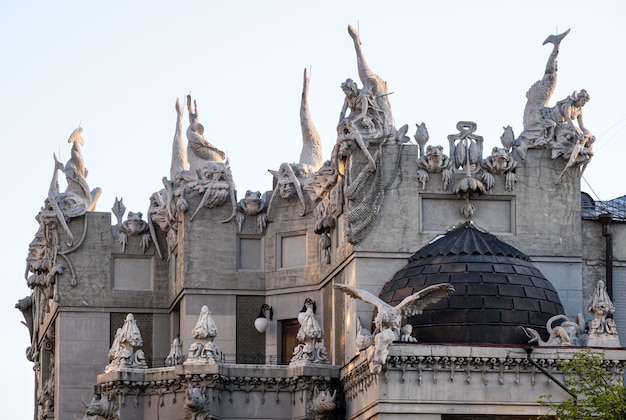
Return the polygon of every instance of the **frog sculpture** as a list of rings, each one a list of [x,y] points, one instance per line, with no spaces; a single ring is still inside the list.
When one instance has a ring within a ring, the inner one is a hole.
[[[483,173],[483,179],[485,182],[487,189],[492,188],[495,183],[494,175],[505,175],[505,188],[510,191],[512,191],[517,178],[514,170],[517,168],[518,162],[511,157],[507,149],[499,147],[493,147],[491,154],[492,155],[481,161],[481,166],[486,172]]]
[[[127,220],[123,222],[121,221],[126,209],[121,198],[120,200],[116,199],[112,210],[117,219],[117,224],[115,228],[118,240],[122,246],[122,252],[125,252],[126,244],[127,246],[129,236],[141,236],[140,247],[144,253],[149,246],[152,233],[147,222],[142,219],[143,215],[141,212],[129,212],[128,215]]]
[[[443,188],[445,191],[452,178],[451,162],[450,158],[443,153],[443,148],[441,145],[433,146],[429,145],[426,149],[426,153],[416,160],[418,168],[417,173],[418,180],[421,184],[421,189],[423,190],[427,181],[429,180],[429,174],[441,173],[443,184]]]
[[[265,211],[267,206],[266,194],[262,194],[258,191],[247,190],[244,198],[237,203],[237,210],[235,218],[238,230],[238,232],[241,232],[242,226],[246,216],[257,216],[258,233],[263,233],[266,227],[267,221],[267,215]]]

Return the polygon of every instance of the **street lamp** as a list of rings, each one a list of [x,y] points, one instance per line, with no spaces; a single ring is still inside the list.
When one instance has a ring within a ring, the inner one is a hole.
[[[267,329],[269,325],[269,320],[272,320],[273,316],[273,308],[267,304],[263,304],[257,317],[254,322],[255,329],[260,333],[264,333]]]

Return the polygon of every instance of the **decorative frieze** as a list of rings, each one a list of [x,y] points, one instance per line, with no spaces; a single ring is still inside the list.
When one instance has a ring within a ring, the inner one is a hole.
[[[363,357],[348,368],[341,380],[347,401],[356,398],[379,380],[386,382],[393,380],[402,383],[408,382],[419,385],[436,384],[443,381],[451,383],[458,382],[488,386],[499,385],[535,385],[540,378],[550,381],[532,362],[554,375],[561,375],[558,360],[570,358],[575,349],[568,353],[553,349],[534,355],[530,353],[527,357],[524,349],[504,349],[505,351],[488,352],[488,348],[477,349],[476,356],[451,355],[456,351],[449,352],[447,347],[443,347],[440,353],[435,346],[406,345],[402,348],[392,345],[390,349],[391,355],[387,357],[387,363],[381,375],[375,375],[370,372],[367,359]],[[607,353],[602,367],[612,376],[623,375],[626,364],[626,360],[615,358],[613,354]]]
[[[312,419],[323,419],[328,410],[334,410],[338,395],[338,380],[330,376],[321,376],[336,371],[337,367],[318,369],[314,369],[317,375],[307,374],[306,370],[273,366],[265,371],[278,376],[254,376],[250,369],[237,369],[242,373],[233,375],[231,368],[213,365],[204,372],[199,372],[196,368],[194,373],[184,367],[152,369],[141,371],[135,371],[130,376],[121,371],[112,376],[102,376],[101,381],[96,388],[98,394],[92,403],[86,406],[87,410],[117,408],[122,411],[137,408],[142,404],[146,407],[165,408],[180,412],[192,419],[205,419],[210,414],[230,406],[241,404],[273,404],[267,410],[290,410],[299,404],[302,408],[302,416],[307,415]]]

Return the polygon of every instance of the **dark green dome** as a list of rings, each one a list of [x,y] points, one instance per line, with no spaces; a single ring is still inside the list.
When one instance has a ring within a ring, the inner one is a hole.
[[[525,344],[529,339],[518,326],[531,327],[545,333],[546,322],[553,316],[564,313],[559,297],[554,287],[530,261],[528,256],[492,235],[481,231],[469,222],[439,237],[415,253],[409,260],[381,290],[379,297],[391,305],[396,305],[404,298],[430,285],[440,283],[450,283],[457,289],[449,297],[425,309],[422,314],[409,318],[408,322],[416,329],[418,341],[428,343],[507,344]]]

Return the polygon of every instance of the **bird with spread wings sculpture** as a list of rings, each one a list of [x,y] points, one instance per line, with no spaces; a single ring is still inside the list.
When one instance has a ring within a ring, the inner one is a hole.
[[[375,374],[380,372],[387,359],[389,345],[400,338],[400,329],[403,318],[414,315],[421,314],[426,307],[439,301],[455,291],[453,285],[445,283],[429,286],[405,298],[395,306],[390,305],[368,291],[343,284],[335,284],[334,287],[351,297],[376,306],[377,314],[374,320],[375,325],[373,350],[368,357],[371,372]]]

